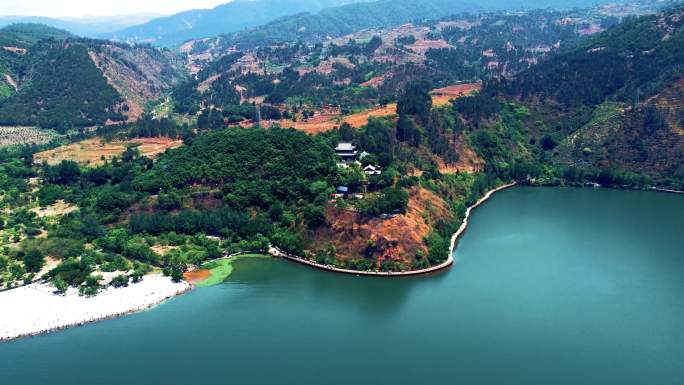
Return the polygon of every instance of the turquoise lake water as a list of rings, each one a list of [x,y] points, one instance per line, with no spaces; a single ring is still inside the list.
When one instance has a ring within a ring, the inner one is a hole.
[[[279,260],[241,260],[227,283],[209,288],[199,289],[146,312],[39,337],[0,344],[0,384],[306,384],[621,384],[684,384],[684,197],[659,193],[585,189],[547,189],[517,188],[500,193],[473,214],[471,225],[456,251],[456,264],[449,271],[429,276],[395,279],[337,275]]]

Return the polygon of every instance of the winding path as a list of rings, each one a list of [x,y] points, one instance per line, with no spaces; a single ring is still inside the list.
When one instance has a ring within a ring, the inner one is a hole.
[[[411,276],[427,274],[439,271],[449,267],[454,263],[453,253],[459,239],[463,234],[466,231],[472,210],[478,207],[490,199],[494,193],[516,186],[515,182],[501,186],[489,191],[480,199],[466,210],[465,216],[461,225],[454,235],[452,236],[448,259],[441,264],[424,269],[398,272],[363,271],[339,268],[331,265],[325,265],[314,262],[304,258],[287,253],[273,246],[269,247],[269,254],[302,264],[323,270],[339,273],[361,276],[369,276],[392,277]]]

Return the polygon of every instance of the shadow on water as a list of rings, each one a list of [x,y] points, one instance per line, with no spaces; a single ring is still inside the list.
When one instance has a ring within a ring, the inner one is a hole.
[[[284,260],[273,259],[271,260],[241,260],[236,263],[236,270],[225,284],[232,285],[248,285],[253,288],[263,286],[263,295],[278,295],[276,291],[269,291],[268,287],[272,284],[281,287],[287,287],[297,291],[297,295],[314,295],[319,303],[333,303],[337,306],[352,308],[364,315],[382,318],[390,318],[397,314],[410,299],[413,292],[433,286],[438,286],[446,279],[450,269],[428,275],[407,277],[368,277],[340,274],[323,271]]]

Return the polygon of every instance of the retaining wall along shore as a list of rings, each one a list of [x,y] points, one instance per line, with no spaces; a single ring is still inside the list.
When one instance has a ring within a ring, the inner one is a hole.
[[[453,254],[455,248],[458,240],[463,234],[466,231],[472,210],[480,206],[492,197],[494,193],[516,186],[515,182],[492,189],[474,204],[467,209],[462,224],[452,237],[450,246],[449,255],[446,261],[438,265],[430,267],[425,269],[397,272],[363,271],[339,268],[331,265],[322,265],[304,258],[287,253],[275,247],[270,248],[269,253],[274,256],[279,257],[316,268],[324,270],[338,273],[362,276],[398,277],[405,276],[411,276],[427,274],[439,271],[449,267],[454,263]]]
[[[79,303],[70,308],[61,303],[66,297],[52,295],[50,286],[36,283],[2,293],[0,303],[6,312],[19,311],[18,306],[29,306],[21,310],[28,313],[0,320],[0,342],[17,338],[44,334],[63,329],[102,320],[114,318],[151,308],[168,299],[187,292],[192,286],[187,284],[163,285],[137,294],[135,288],[140,288],[162,277],[147,276],[147,281],[125,289],[109,289],[99,297],[89,299],[91,304],[98,303],[102,305],[94,309],[86,309]],[[440,264],[426,269],[398,272],[359,271],[339,268],[334,266],[322,265],[284,252],[274,247],[269,248],[269,254],[326,271],[361,276],[397,277],[419,275],[437,272],[454,264],[453,253],[459,239],[467,228],[472,211],[490,199],[493,193],[516,186],[513,182],[490,191],[467,210],[462,224],[452,237],[448,259]],[[125,301],[120,297],[116,303],[107,303],[107,294],[113,293],[128,294]],[[45,305],[50,298],[53,311],[46,311]],[[36,294],[25,296],[29,291],[40,291]],[[59,314],[66,312],[72,314]],[[127,293],[132,289],[133,293]],[[12,296],[17,295],[22,298]]]

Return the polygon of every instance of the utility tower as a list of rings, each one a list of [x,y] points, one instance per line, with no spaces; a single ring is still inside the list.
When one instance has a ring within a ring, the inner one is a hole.
[[[261,106],[260,104],[256,104],[257,116],[255,127],[257,128],[261,128],[263,126],[261,125],[262,119],[261,110]]]

